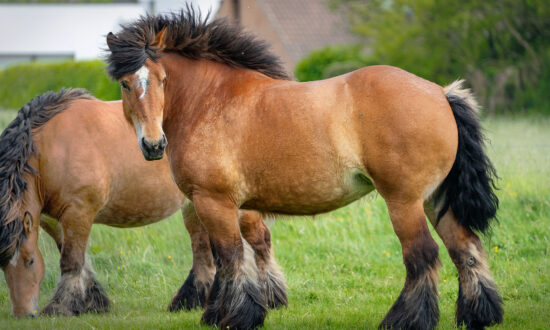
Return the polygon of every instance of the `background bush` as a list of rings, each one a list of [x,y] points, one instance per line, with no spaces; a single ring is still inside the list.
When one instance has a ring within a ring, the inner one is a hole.
[[[95,97],[105,100],[111,100],[120,99],[120,89],[117,83],[110,80],[106,74],[104,68],[105,64],[100,61],[79,62],[71,61],[70,62],[54,63],[35,63],[12,66],[0,71],[0,108],[7,109],[18,109],[32,98],[37,95],[50,90],[58,91],[63,87],[80,88],[84,88],[90,91]]]
[[[297,65],[295,76],[302,81],[323,78],[323,70],[327,70],[325,77],[341,71],[326,69],[331,63],[353,61],[368,64],[377,63],[397,66],[441,85],[445,85],[458,78],[465,78],[488,114],[526,113],[533,112],[550,114],[550,7],[547,0],[533,0],[517,1],[513,0],[489,1],[466,0],[460,1],[406,0],[329,0],[333,6],[348,12],[352,31],[365,39],[370,51],[368,58],[360,53],[360,48],[354,47],[327,48],[312,53]]]
[[[308,56],[298,63],[295,69],[295,76],[300,81],[309,81],[323,79],[354,70],[363,66],[375,63],[368,60],[361,45],[352,45],[350,46],[329,46],[322,49],[311,52]]]

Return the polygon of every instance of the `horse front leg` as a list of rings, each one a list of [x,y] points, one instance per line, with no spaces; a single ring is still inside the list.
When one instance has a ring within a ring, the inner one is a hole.
[[[207,297],[206,309],[202,318],[203,322],[209,325],[216,325],[221,328],[252,329],[262,326],[267,312],[267,303],[261,287],[258,271],[254,258],[254,254],[250,246],[244,243],[240,232],[237,207],[227,195],[196,191],[193,195],[193,202],[197,213],[208,232],[216,261],[216,274],[214,283]]]
[[[440,264],[437,244],[430,235],[424,214],[422,201],[408,202],[386,200],[393,226],[402,246],[403,259],[406,269],[406,279],[405,284],[398,298],[379,326],[384,329],[433,329],[437,325],[439,318],[437,280]]]
[[[186,280],[173,298],[169,307],[169,311],[178,311],[184,308],[188,310],[195,308],[203,307],[206,301],[206,295],[212,285],[216,271],[208,234],[197,215],[195,211],[193,203],[187,200],[182,209],[182,213],[185,225],[190,237],[193,256],[193,265]]]
[[[46,315],[62,315],[67,316],[78,315],[88,312],[107,312],[109,308],[109,301],[103,289],[96,279],[90,264],[86,257],[86,247],[92,224],[94,212],[85,212],[74,207],[69,207],[60,218],[62,228],[61,257],[60,262],[61,274],[61,278],[54,295],[44,309],[42,313]]]
[[[254,251],[255,260],[259,272],[260,280],[266,299],[267,304],[269,308],[278,308],[287,305],[286,285],[284,276],[275,260],[272,248],[270,232],[264,222],[261,214],[256,211],[242,210],[239,221],[241,232],[244,238]]]

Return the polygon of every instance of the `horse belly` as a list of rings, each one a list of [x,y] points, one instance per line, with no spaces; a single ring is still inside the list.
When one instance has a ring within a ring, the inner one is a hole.
[[[127,188],[122,192],[115,193],[110,197],[108,202],[101,208],[94,219],[94,223],[99,223],[117,227],[133,227],[142,226],[157,222],[166,218],[175,213],[182,205],[184,200],[183,196],[172,182],[172,187],[165,184],[161,190],[149,186],[133,187],[134,189]]]
[[[242,205],[242,208],[253,209],[281,214],[310,215],[331,211],[344,206],[358,199],[372,191],[374,187],[364,172],[358,169],[352,169],[342,174],[333,176],[309,178],[305,177],[301,178],[292,178],[284,184],[278,184],[277,187],[270,187],[269,183],[262,185],[262,189],[255,198],[251,199]]]

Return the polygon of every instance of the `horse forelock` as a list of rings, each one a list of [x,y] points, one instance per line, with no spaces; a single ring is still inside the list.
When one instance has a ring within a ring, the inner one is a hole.
[[[246,68],[260,72],[272,78],[289,80],[290,77],[282,65],[281,59],[269,50],[269,44],[248,33],[244,32],[242,28],[224,19],[218,19],[208,22],[208,16],[201,20],[200,13],[190,5],[178,12],[155,16],[149,15],[141,17],[133,23],[121,25],[122,30],[109,42],[109,52],[106,59],[108,64],[107,71],[112,78],[117,80],[125,75],[133,73],[140,69],[148,59],[156,62],[160,56],[159,49],[153,46],[156,35],[164,28],[164,51],[175,52],[187,58],[196,59],[204,58],[223,63],[235,67]]]
[[[28,162],[32,155],[37,155],[38,151],[33,142],[32,133],[40,128],[52,117],[66,108],[74,99],[93,99],[86,91],[78,89],[63,89],[58,93],[48,92],[37,96],[22,107],[15,118],[4,130],[0,136],[0,267],[4,267],[9,262],[20,245],[24,241],[25,235],[22,218],[23,195],[27,189],[27,183],[25,179],[25,172],[36,176],[37,172]]]

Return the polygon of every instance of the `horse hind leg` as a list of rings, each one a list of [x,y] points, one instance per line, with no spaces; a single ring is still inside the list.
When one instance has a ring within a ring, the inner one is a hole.
[[[456,306],[456,323],[459,328],[464,323],[467,329],[482,329],[486,326],[490,326],[502,322],[503,315],[502,300],[498,294],[497,287],[489,272],[482,244],[478,236],[470,230],[459,224],[455,217],[450,209],[438,222],[432,202],[426,202],[425,207],[426,213],[445,245],[453,262],[458,270],[459,291]]]
[[[206,296],[214,280],[216,270],[209,240],[208,233],[200,221],[191,202],[187,201],[182,209],[182,213],[185,225],[191,239],[191,244],[193,256],[193,265],[186,280],[172,299],[168,309],[173,312],[183,309],[190,310],[194,308],[198,308],[203,307],[206,301]]]
[[[46,315],[62,315],[66,316],[79,315],[88,312],[95,312],[100,313],[107,312],[109,308],[109,301],[103,289],[96,279],[85,253],[88,237],[90,233],[93,216],[82,217],[82,213],[76,212],[69,208],[63,215],[61,219],[63,233],[62,235],[60,269],[61,267],[61,278],[53,297],[44,309],[42,313]]]
[[[275,260],[272,249],[271,240],[271,236],[269,230],[265,224],[260,213],[255,211],[241,211],[240,220],[240,227],[243,237],[253,250],[257,268],[259,272],[260,282],[265,293],[267,304],[269,308],[278,308],[287,305],[286,285],[284,276]]]
[[[439,316],[437,282],[440,264],[437,244],[430,235],[422,207],[422,202],[404,203],[393,203],[386,200],[394,229],[401,243],[404,263],[406,268],[406,279],[405,284],[398,298],[380,324],[380,329],[432,329],[438,324]]]

